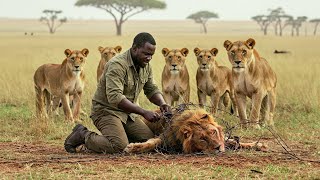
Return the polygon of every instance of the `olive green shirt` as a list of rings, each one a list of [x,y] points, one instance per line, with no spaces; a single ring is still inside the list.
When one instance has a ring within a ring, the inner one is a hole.
[[[143,68],[139,68],[139,73],[136,72],[129,49],[125,52],[113,58],[105,65],[103,75],[100,79],[98,86],[93,98],[92,103],[92,113],[101,113],[106,112],[114,115],[120,118],[124,124],[126,123],[129,114],[133,121],[135,116],[133,113],[130,114],[117,107],[118,105],[124,98],[126,98],[133,103],[136,103],[138,96],[142,89],[144,90],[144,93],[149,100],[155,93],[161,93],[156,85],[153,80],[153,76],[152,71],[150,64]]]

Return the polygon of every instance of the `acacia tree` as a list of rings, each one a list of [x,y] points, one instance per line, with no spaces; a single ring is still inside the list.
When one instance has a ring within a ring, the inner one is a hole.
[[[299,36],[299,31],[302,25],[302,23],[306,21],[307,19],[307,17],[305,16],[298,16],[300,17],[295,18],[297,19],[291,18],[286,21],[286,25],[287,24],[292,26],[291,35],[294,36],[294,32],[296,32],[296,36]]]
[[[116,27],[116,34],[121,37],[122,31],[122,26],[124,22],[125,22],[131,17],[142,12],[146,11],[150,9],[164,9],[166,8],[166,4],[164,2],[156,0],[78,0],[75,5],[78,6],[91,6],[104,10],[112,16],[114,20]]]
[[[264,32],[264,35],[267,35],[267,31],[269,26],[273,21],[274,20],[272,16],[262,15],[258,15],[251,18],[251,19],[257,22],[260,27],[260,30]]]
[[[320,23],[320,19],[311,19],[310,21],[311,23],[315,23],[315,26],[313,34],[316,35],[317,30],[318,26]]]
[[[199,11],[199,12],[192,14],[187,17],[187,19],[192,19],[197,23],[202,24],[203,28],[204,28],[204,32],[205,34],[207,33],[207,29],[206,25],[207,21],[211,18],[218,18],[218,14],[214,13],[215,12],[203,11]]]
[[[58,18],[58,14],[60,14],[63,12],[60,10],[43,10],[43,12],[45,15],[40,18],[40,21],[45,23],[48,26],[49,30],[50,33],[53,34],[56,32],[57,28],[61,26],[63,23],[67,22],[67,18],[66,17],[59,19]],[[60,24],[56,24],[56,21],[60,22],[58,23]]]
[[[275,33],[277,35],[282,36],[282,33],[284,29],[288,24],[286,23],[287,21],[288,20],[292,18],[292,16],[285,14],[285,12],[280,6],[279,8],[273,9],[270,10],[270,12],[269,16],[273,18],[271,19],[274,19],[275,25],[274,23]]]

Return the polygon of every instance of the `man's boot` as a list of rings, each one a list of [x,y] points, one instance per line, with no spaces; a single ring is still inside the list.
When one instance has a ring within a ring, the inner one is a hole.
[[[73,129],[72,133],[67,137],[64,143],[64,147],[67,152],[72,153],[76,153],[76,148],[81,145],[85,143],[85,135],[88,131],[89,132],[87,128],[80,124],[77,124]]]

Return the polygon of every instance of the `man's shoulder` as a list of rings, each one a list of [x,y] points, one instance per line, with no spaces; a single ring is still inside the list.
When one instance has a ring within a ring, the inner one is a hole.
[[[109,60],[108,63],[113,64],[117,64],[126,65],[128,64],[127,57],[127,53],[125,52],[123,53],[118,55]]]

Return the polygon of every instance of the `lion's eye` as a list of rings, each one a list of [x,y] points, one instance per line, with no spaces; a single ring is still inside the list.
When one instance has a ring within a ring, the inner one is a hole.
[[[242,54],[244,57],[247,53],[247,51],[245,50],[244,51],[243,49]]]
[[[73,61],[76,59],[73,57],[70,58],[72,62]]]
[[[168,56],[168,59],[171,60],[172,58],[172,56]]]
[[[82,62],[83,61],[83,57],[80,57],[80,61]]]
[[[202,60],[203,56],[202,55],[199,56]]]
[[[179,59],[177,60],[181,60],[181,56],[176,57]]]
[[[211,59],[211,56],[208,56],[208,59]]]
[[[112,53],[112,56],[115,56],[115,53]]]
[[[232,50],[230,54],[233,56],[235,55],[235,52],[233,51]]]

